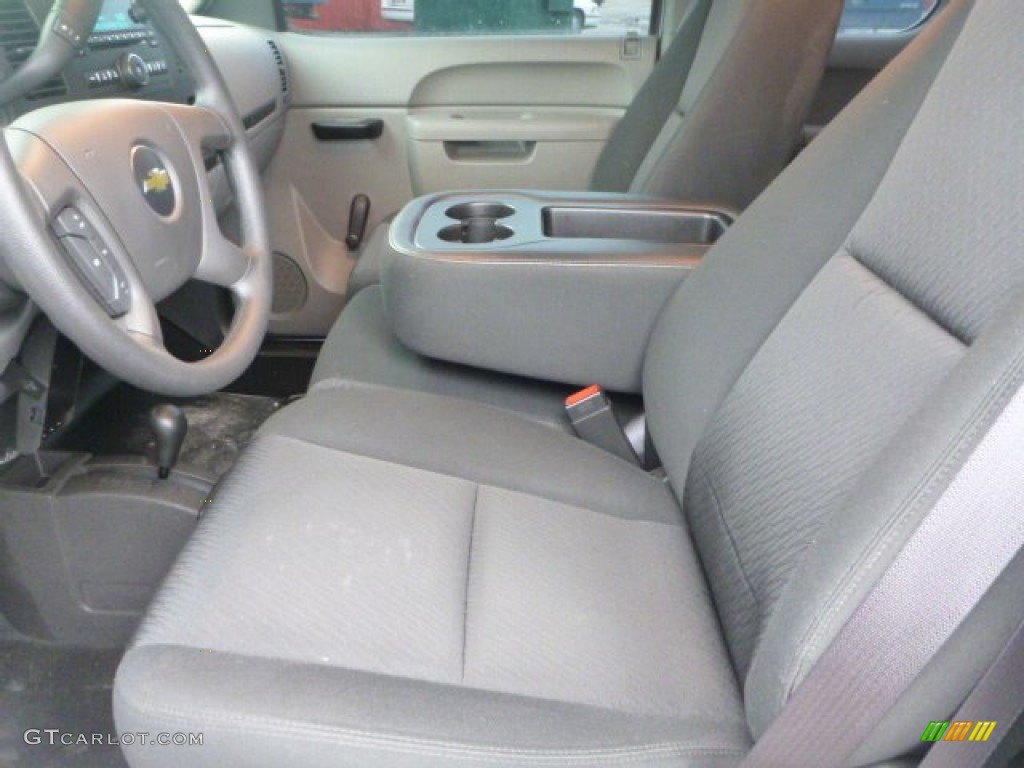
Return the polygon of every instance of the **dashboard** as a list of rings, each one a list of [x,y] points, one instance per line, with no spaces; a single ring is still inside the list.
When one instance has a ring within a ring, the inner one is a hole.
[[[186,103],[193,97],[194,87],[187,69],[160,35],[134,7],[132,0],[105,0],[99,20],[87,43],[64,71],[18,101],[4,106],[5,118],[10,121],[31,110],[54,103],[100,97],[127,97]],[[13,68],[29,57],[38,37],[40,27],[50,10],[51,0],[7,0],[3,5],[5,27],[18,33],[4,35],[3,56]]]
[[[0,124],[9,124],[22,115],[45,106],[80,100],[103,98],[131,98],[189,104],[195,101],[195,87],[189,68],[131,0],[104,0],[100,17],[85,46],[63,71],[20,99],[0,106]],[[290,98],[288,66],[271,33],[212,19],[192,17],[226,81],[240,115],[254,145],[258,162],[265,163],[276,148]],[[38,40],[40,27],[52,7],[52,0],[0,0],[0,81],[29,58]]]
[[[86,44],[62,71],[21,98],[0,106],[0,126],[12,123],[20,116],[40,108],[80,100],[107,98],[130,98],[186,104],[195,102],[195,85],[188,67],[132,0],[104,0],[98,21]],[[290,76],[284,55],[270,32],[203,17],[191,17],[222,74],[249,137],[251,148],[260,167],[265,167],[276,150],[284,130],[285,117],[290,101]],[[37,44],[41,26],[52,8],[53,0],[0,0],[0,82],[31,56]],[[225,211],[230,203],[229,188],[219,169],[210,168],[218,210]],[[6,364],[0,353],[0,366]]]

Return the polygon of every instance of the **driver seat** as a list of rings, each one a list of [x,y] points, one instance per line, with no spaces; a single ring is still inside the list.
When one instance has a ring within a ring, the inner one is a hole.
[[[1017,0],[955,0],[919,41],[802,156],[719,244],[668,305],[647,350],[644,391],[652,435],[667,472],[667,483],[569,436],[477,402],[382,387],[320,390],[270,420],[222,487],[159,594],[120,665],[113,694],[119,733],[203,733],[203,745],[157,746],[125,740],[124,752],[133,767],[187,766],[736,766],[765,730],[1019,390],[1024,357],[1024,189],[1022,11]],[[919,749],[922,728],[953,712],[1024,616],[1024,565],[1019,557],[847,765],[881,765]]]

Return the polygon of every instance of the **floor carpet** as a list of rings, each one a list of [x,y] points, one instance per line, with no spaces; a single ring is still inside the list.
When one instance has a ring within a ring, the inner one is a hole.
[[[112,743],[114,728],[111,710],[112,681],[122,651],[66,648],[20,639],[7,631],[0,640],[0,768],[127,768],[118,746]],[[99,734],[103,736],[103,744],[73,745],[49,744],[49,737],[44,733],[39,734],[40,744],[26,744],[25,732],[32,730],[29,740],[35,742],[35,730],[56,729],[71,736]]]
[[[148,422],[150,408],[159,403],[169,402],[179,405],[184,411],[190,427],[178,463],[184,468],[189,467],[203,471],[214,480],[219,480],[233,465],[260,425],[281,406],[281,401],[267,397],[221,393],[199,398],[180,400],[159,397],[121,386],[110,394],[77,424],[71,433],[61,438],[58,447],[63,450],[82,451],[100,455],[140,455],[154,457],[155,445]]]

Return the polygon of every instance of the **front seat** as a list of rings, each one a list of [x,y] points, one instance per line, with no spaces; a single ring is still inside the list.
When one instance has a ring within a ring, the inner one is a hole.
[[[692,0],[673,40],[611,136],[596,165],[589,187],[593,191],[620,192],[705,203],[733,210],[745,208],[785,166],[793,154],[832,45],[843,5],[841,0]],[[375,228],[361,254],[348,287],[349,297],[378,282],[387,253],[387,221]]]
[[[1024,155],[1018,149],[1024,130],[1024,14],[1017,0],[954,0],[946,12],[757,202],[671,300],[649,345],[645,371],[645,401],[668,483],[563,434],[475,402],[380,387],[318,391],[270,420],[223,485],[124,656],[115,681],[114,708],[119,733],[203,733],[203,746],[151,746],[131,738],[124,748],[131,766],[735,766],[763,733],[1021,387],[1024,353]],[[849,762],[865,766],[914,752],[929,721],[949,717],[1024,615],[1024,566],[1017,560]]]

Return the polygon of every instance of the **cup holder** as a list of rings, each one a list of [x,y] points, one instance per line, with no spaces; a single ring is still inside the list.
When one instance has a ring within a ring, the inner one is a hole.
[[[452,206],[445,212],[448,218],[458,221],[459,223],[445,227],[438,232],[438,237],[446,242],[470,244],[484,244],[508,239],[514,235],[513,229],[498,222],[515,214],[515,209],[505,204],[488,202],[471,202]]]
[[[508,227],[498,223],[492,218],[471,218],[464,220],[460,223],[443,228],[437,235],[444,241],[454,243],[477,244],[484,244],[507,239],[513,236],[514,232]]]
[[[445,212],[448,217],[455,220],[462,220],[480,218],[503,219],[511,216],[515,213],[515,209],[505,204],[488,202],[471,202],[452,206]]]

